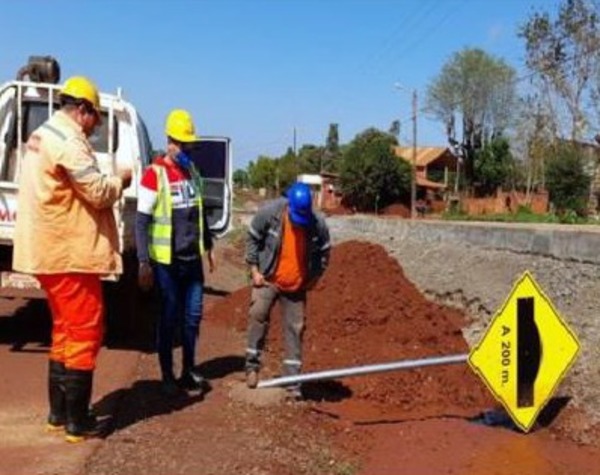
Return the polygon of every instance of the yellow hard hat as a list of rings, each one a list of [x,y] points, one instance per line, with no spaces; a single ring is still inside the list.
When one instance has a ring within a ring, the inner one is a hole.
[[[168,137],[184,143],[198,141],[199,139],[195,133],[195,129],[192,117],[188,111],[181,109],[176,109],[171,111],[166,120],[165,132]]]
[[[60,94],[69,96],[74,98],[88,101],[98,113],[100,110],[100,103],[98,90],[95,84],[90,80],[82,76],[74,76],[66,80],[60,92]]]

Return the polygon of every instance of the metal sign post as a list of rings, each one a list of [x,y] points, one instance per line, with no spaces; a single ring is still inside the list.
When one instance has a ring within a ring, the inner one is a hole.
[[[459,354],[440,357],[435,357],[412,360],[399,361],[387,363],[337,369],[291,376],[286,376],[258,382],[258,388],[264,388],[304,383],[312,381],[334,379],[344,377],[360,376],[370,374],[432,366],[462,363],[467,362],[469,354]]]

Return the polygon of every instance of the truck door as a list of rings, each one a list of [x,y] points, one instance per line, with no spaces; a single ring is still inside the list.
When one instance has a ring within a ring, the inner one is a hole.
[[[202,175],[204,182],[204,205],[207,210],[209,227],[216,237],[221,237],[230,229],[232,204],[231,167],[231,142],[229,138],[223,137],[204,137],[199,141],[194,143],[189,152],[190,157]]]

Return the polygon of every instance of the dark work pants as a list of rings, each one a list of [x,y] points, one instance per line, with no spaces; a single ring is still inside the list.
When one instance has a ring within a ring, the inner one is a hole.
[[[194,368],[196,346],[202,314],[203,302],[203,277],[202,262],[197,260],[187,262],[177,261],[169,265],[154,264],[155,277],[161,292],[162,308],[157,330],[157,346],[161,370],[163,379],[167,380],[174,379],[173,368],[173,354],[174,337],[177,330],[181,331],[182,337],[183,371],[190,371]]]

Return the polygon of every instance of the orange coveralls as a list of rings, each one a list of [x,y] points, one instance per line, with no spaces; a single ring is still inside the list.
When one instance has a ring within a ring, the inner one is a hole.
[[[93,370],[103,334],[104,310],[100,279],[102,275],[122,272],[122,262],[119,253],[117,228],[112,207],[122,194],[121,178],[108,176],[100,172],[93,150],[80,126],[63,112],[58,111],[32,134],[26,145],[26,152],[21,165],[16,227],[14,239],[13,268],[17,271],[36,275],[47,294],[53,320],[51,359],[64,364],[68,369]]]

